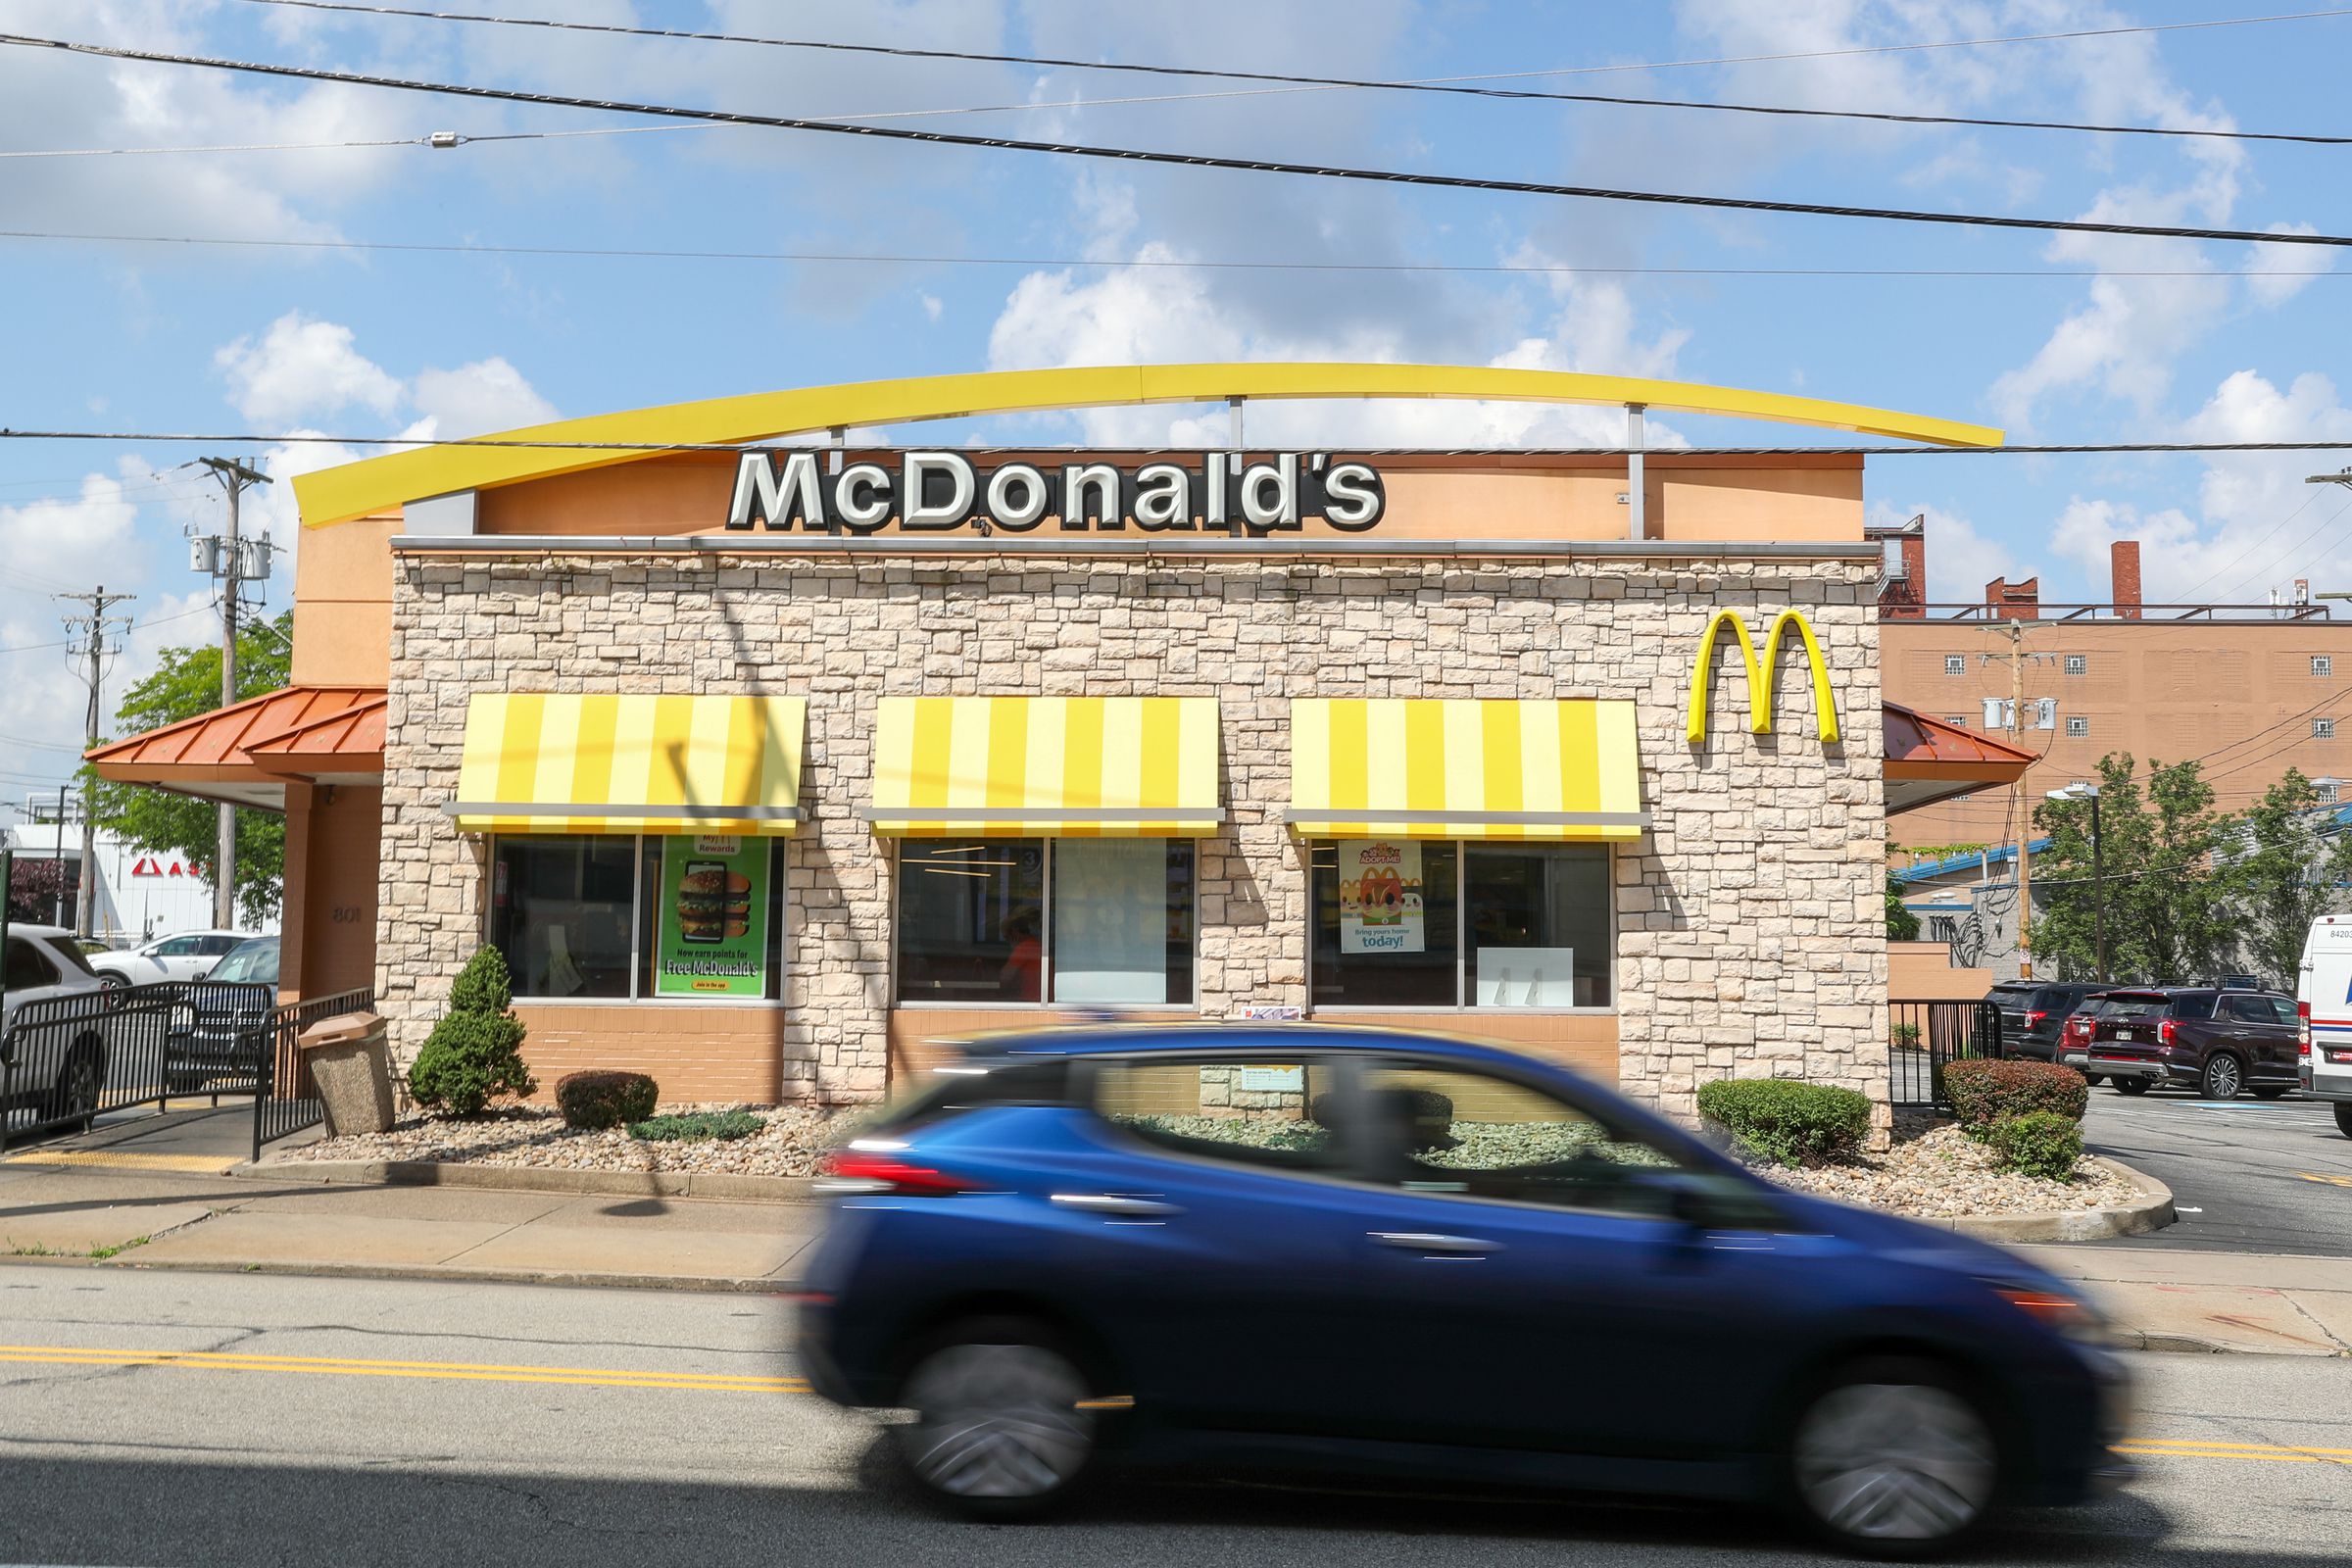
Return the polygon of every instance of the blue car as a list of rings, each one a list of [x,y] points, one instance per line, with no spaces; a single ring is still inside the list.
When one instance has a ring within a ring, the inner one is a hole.
[[[897,1431],[913,1474],[938,1497],[982,1517],[1031,1514],[1060,1498],[1112,1449],[1133,1462],[1285,1468],[1779,1503],[1836,1546],[1876,1555],[1915,1555],[1953,1544],[1998,1504],[2072,1504],[2115,1484],[2127,1381],[2097,1318],[2064,1282],[2000,1250],[1907,1221],[1777,1190],[1682,1129],[1573,1074],[1508,1052],[1434,1035],[1374,1029],[1194,1024],[1048,1030],[970,1042],[931,1088],[828,1158],[832,1210],[803,1284],[798,1346],[814,1389],[844,1406],[911,1411]]]

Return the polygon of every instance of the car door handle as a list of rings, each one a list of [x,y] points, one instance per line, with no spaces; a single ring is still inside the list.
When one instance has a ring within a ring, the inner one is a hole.
[[[1439,1233],[1390,1232],[1367,1232],[1370,1239],[1382,1245],[1428,1254],[1453,1256],[1474,1256],[1500,1250],[1500,1244],[1483,1239]]]
[[[1056,1194],[1050,1195],[1052,1203],[1083,1211],[1120,1217],[1162,1218],[1179,1214],[1183,1211],[1178,1205],[1151,1199],[1109,1194]]]

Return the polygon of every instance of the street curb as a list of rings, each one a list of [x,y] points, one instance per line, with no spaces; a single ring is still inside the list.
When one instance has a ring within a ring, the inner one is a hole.
[[[439,1161],[378,1160],[289,1160],[236,1164],[224,1174],[236,1179],[348,1185],[392,1186],[431,1186],[580,1196],[686,1198],[744,1202],[804,1203],[814,1200],[812,1177],[774,1177],[717,1172],[634,1172],[501,1166]]]
[[[1987,1241],[2006,1243],[2079,1242],[2148,1233],[2172,1224],[2177,1220],[2172,1190],[2160,1181],[2110,1157],[2093,1155],[2092,1161],[2135,1189],[2142,1196],[2132,1203],[2110,1208],[2001,1215],[1963,1216],[1951,1219],[1923,1219],[1919,1222]],[[2209,1348],[2199,1342],[2184,1342],[2180,1348]]]
[[[654,1290],[707,1294],[785,1294],[796,1288],[789,1279],[675,1276],[579,1271],[480,1268],[426,1264],[370,1264],[318,1261],[231,1263],[219,1260],[100,1260],[85,1258],[41,1260],[78,1263],[91,1268],[123,1268],[143,1271],[454,1282],[461,1283],[525,1285],[593,1289]]]

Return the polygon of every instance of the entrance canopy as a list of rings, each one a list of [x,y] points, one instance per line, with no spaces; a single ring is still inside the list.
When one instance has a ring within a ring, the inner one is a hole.
[[[295,686],[248,699],[192,718],[94,748],[85,757],[99,776],[115,781],[147,785],[220,803],[283,811],[288,783],[375,784],[383,771],[385,689]]]
[[[1291,828],[1301,837],[1468,838],[1547,841],[1635,839],[1649,825],[1642,805],[1636,704],[1629,701],[1511,700],[1294,699]]]
[[[1886,811],[1891,816],[1982,789],[2012,784],[2037,760],[2034,755],[1892,703],[1883,703]]]
[[[798,802],[805,723],[805,700],[797,697],[585,694],[550,695],[475,693],[469,701],[458,796],[442,807],[462,831],[517,834],[706,833],[727,835],[790,835],[802,817]]]
[[[1214,698],[891,697],[879,703],[873,798],[864,814],[878,833],[910,837],[1200,837],[1213,833],[1222,819],[1218,784],[1218,705]]]

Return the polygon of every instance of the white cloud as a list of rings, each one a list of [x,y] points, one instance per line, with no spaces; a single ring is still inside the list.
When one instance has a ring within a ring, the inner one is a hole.
[[[2272,244],[2246,246],[2246,269],[2257,275],[2249,277],[2246,285],[2251,299],[2262,308],[2278,308],[2303,291],[2320,275],[2333,269],[2336,251],[2329,247]],[[2306,223],[2267,225],[2266,232],[2316,233],[2314,225]]]
[[[424,414],[422,436],[465,437],[555,420],[557,412],[504,357],[494,357],[447,370],[430,368],[419,371],[410,386],[410,399]]]
[[[243,335],[216,351],[215,364],[229,379],[229,400],[247,418],[268,425],[281,425],[309,416],[338,413],[356,405],[389,417],[405,398],[402,383],[356,350],[353,329],[293,311],[273,320],[259,342]]]

